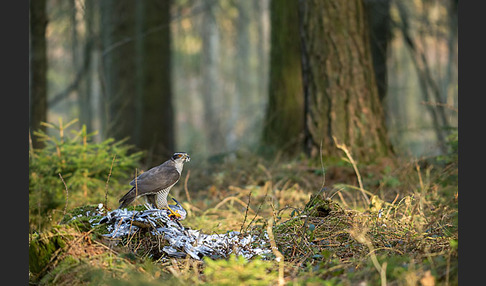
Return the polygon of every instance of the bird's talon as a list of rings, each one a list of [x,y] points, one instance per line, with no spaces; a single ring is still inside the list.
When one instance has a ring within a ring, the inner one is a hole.
[[[168,212],[170,212],[168,216],[169,218],[174,219],[181,218],[181,215],[175,212],[169,207],[166,208],[170,211]]]

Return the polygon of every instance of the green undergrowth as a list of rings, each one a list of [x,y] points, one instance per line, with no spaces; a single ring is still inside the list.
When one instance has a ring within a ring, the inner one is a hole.
[[[273,222],[272,235],[276,248],[271,254],[249,260],[233,256],[223,259],[198,261],[191,258],[177,259],[152,255],[151,249],[164,246],[157,239],[143,232],[115,243],[102,236],[107,232],[101,225],[92,226],[93,220],[98,220],[115,207],[118,198],[114,197],[101,210],[98,205],[104,200],[81,203],[79,207],[70,206],[60,220],[45,231],[34,231],[29,234],[29,279],[32,284],[53,285],[176,285],[277,285],[279,274],[287,285],[380,285],[383,281],[390,285],[458,285],[458,218],[457,157],[451,147],[451,153],[438,158],[415,160],[394,159],[368,165],[357,165],[363,184],[363,191],[359,187],[356,172],[349,162],[337,165],[322,165],[301,158],[294,161],[268,161],[244,152],[210,167],[209,163],[186,165],[184,179],[171,192],[188,212],[187,220],[182,221],[183,226],[209,233],[224,233],[228,231],[238,231],[268,239],[268,223]],[[283,263],[276,260],[278,252],[284,256]],[[141,210],[142,205],[128,207]]]
[[[58,220],[67,207],[73,208],[87,203],[104,202],[105,198],[113,202],[111,197],[107,198],[106,193],[115,190],[126,188],[131,176],[131,172],[135,170],[143,153],[139,152],[132,152],[133,146],[125,144],[126,140],[116,141],[111,138],[98,143],[94,142],[93,137],[97,132],[88,133],[84,124],[78,131],[73,127],[77,120],[64,124],[59,118],[59,124],[49,123],[42,123],[50,132],[34,131],[34,136],[45,144],[44,148],[39,149],[29,148],[29,226],[31,231],[40,230]]]
[[[227,260],[217,260],[205,259],[205,264],[204,274],[206,280],[212,282],[207,285],[233,285],[237,284],[242,285],[270,285],[274,283],[277,277],[275,271],[272,271],[275,265],[270,261],[265,261],[260,258],[256,258],[248,261],[242,256],[236,257],[235,255],[231,255]]]

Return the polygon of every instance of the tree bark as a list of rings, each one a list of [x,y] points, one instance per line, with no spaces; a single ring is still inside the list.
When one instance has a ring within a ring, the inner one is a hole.
[[[390,10],[391,0],[365,0],[364,2],[366,10],[366,15],[369,23],[370,31],[370,40],[374,71],[380,101],[382,102],[386,96],[388,83],[387,80],[387,62],[388,46],[391,36],[391,25]]]
[[[298,2],[294,0],[278,1],[272,0],[270,4],[271,31],[270,66],[268,100],[264,122],[262,141],[263,145],[282,152],[287,155],[294,155],[302,150],[302,134],[304,123],[304,107],[301,62],[301,50],[299,34],[298,17]]]
[[[165,161],[175,152],[174,125],[174,112],[172,99],[171,62],[170,9],[171,1],[163,0],[155,1],[141,1],[136,5],[142,5],[142,37],[137,39],[141,46],[142,50],[137,52],[138,56],[141,60],[141,65],[137,65],[137,70],[141,70],[140,74],[142,77],[137,80],[137,90],[138,96],[141,101],[141,106],[139,111],[136,129],[139,132],[136,137],[138,146],[145,150],[149,150],[149,157],[156,162]]]
[[[105,102],[108,115],[105,121],[105,128],[107,135],[119,140],[129,136],[129,143],[136,145],[140,149],[148,151],[147,157],[148,161],[160,162],[173,154],[175,145],[173,125],[174,121],[173,116],[170,53],[170,1],[103,1],[102,8],[103,70]]]
[[[106,0],[101,3],[102,13],[102,23],[101,27],[103,51],[102,56],[104,87],[104,102],[105,114],[103,130],[106,137],[112,137],[118,140],[130,137],[128,143],[135,144],[134,132],[135,126],[135,80],[134,73],[135,69],[134,52],[134,2],[129,0]]]
[[[220,76],[219,60],[220,54],[220,41],[218,28],[216,23],[214,2],[206,1],[204,4],[205,12],[202,16],[202,53],[201,57],[202,69],[206,71],[203,74],[202,91],[201,89],[204,109],[205,132],[208,139],[208,150],[210,154],[214,154],[219,153],[226,149],[226,139],[222,131],[223,127],[220,104],[218,101],[221,97],[218,92],[221,84],[219,80]]]
[[[305,128],[306,133],[305,146],[307,154],[317,157],[322,142],[324,156],[342,156],[341,151],[336,147],[333,137],[348,147],[359,160],[368,161],[390,154],[392,150],[387,136],[382,106],[379,97],[374,73],[369,41],[369,27],[366,21],[364,8],[362,0],[344,1],[322,1],[300,0],[299,9],[303,51],[303,76],[305,83],[304,91],[306,100]]]
[[[84,49],[83,60],[78,59],[76,62],[77,71],[86,67],[86,72],[83,83],[78,90],[79,115],[80,123],[86,125],[87,130],[89,133],[93,132],[93,115],[91,87],[92,85],[92,69],[91,65],[93,49],[94,35],[93,29],[94,23],[94,5],[96,5],[93,0],[85,0],[85,25],[86,29],[84,41]]]
[[[406,8],[403,3],[397,2],[397,6],[401,22],[400,26],[405,45],[410,53],[410,57],[413,65],[417,73],[419,85],[425,102],[431,102],[431,95],[435,98],[435,103],[441,103],[443,102],[438,84],[432,76],[430,66],[424,50],[419,48],[419,45],[416,45],[414,40],[409,32],[409,16]],[[436,136],[439,147],[443,153],[447,152],[446,140],[448,132],[448,130],[443,127],[449,126],[444,108],[436,108],[430,105],[427,105],[427,109],[430,113]]]
[[[262,0],[253,2],[255,6],[254,9],[255,11],[259,11],[257,20],[257,34],[258,38],[256,46],[257,53],[258,71],[257,77],[258,79],[258,89],[257,94],[260,96],[268,93],[269,64],[269,57],[270,43],[269,39],[270,31],[269,13],[270,5],[270,0]]]
[[[30,64],[29,89],[29,133],[39,130],[46,131],[46,127],[39,123],[47,121],[47,52],[45,32],[48,21],[46,13],[46,0],[31,0],[29,4],[30,8]],[[38,141],[35,137],[31,136],[34,148],[42,148],[44,144]]]

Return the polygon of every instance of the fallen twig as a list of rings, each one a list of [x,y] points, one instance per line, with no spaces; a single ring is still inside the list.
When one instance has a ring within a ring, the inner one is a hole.
[[[188,170],[184,183],[184,188],[187,199],[190,204],[191,202],[191,198],[188,191],[187,184],[190,174],[190,170]]]
[[[108,176],[105,186],[105,198],[104,203],[105,209],[107,206],[107,201],[108,189],[108,185],[112,172],[112,170],[116,156],[116,153],[113,158],[112,162]]]
[[[69,194],[67,186],[61,174],[62,173],[59,173],[59,177],[60,177],[65,187],[66,193],[66,199],[65,206],[63,212],[63,216],[67,215],[66,214],[67,207],[68,203],[68,196]]]
[[[245,213],[244,219],[242,224],[240,228],[240,233],[242,232],[244,225],[246,222],[247,217],[248,213],[251,200],[251,196],[252,192],[250,190],[248,197],[248,201]]]
[[[277,248],[273,233],[273,222],[274,224],[273,218],[268,219],[267,232],[269,239],[272,251],[276,257],[276,259],[279,264],[278,281],[278,285],[283,285],[285,284],[284,277],[284,257],[282,253]]]

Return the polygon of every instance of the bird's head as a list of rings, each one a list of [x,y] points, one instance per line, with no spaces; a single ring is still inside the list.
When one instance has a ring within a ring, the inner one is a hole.
[[[172,156],[172,160],[176,161],[177,162],[181,162],[183,163],[188,162],[190,161],[190,157],[187,153],[183,152],[177,152]]]

